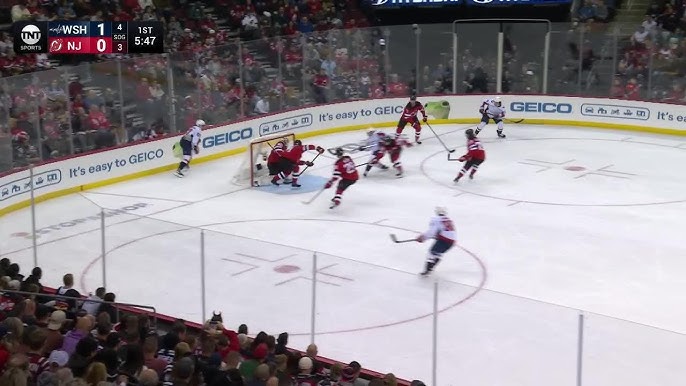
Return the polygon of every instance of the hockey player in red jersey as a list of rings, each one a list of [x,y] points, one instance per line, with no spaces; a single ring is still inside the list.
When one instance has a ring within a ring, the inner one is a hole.
[[[334,165],[334,170],[332,178],[327,182],[324,188],[326,189],[331,188],[336,181],[338,181],[335,195],[332,200],[331,209],[339,206],[341,201],[343,192],[350,186],[356,182],[359,178],[355,163],[350,157],[345,155],[342,148],[337,148],[335,153],[338,158]]]
[[[311,150],[316,150],[320,155],[325,151],[323,147],[314,145],[303,145],[301,140],[295,140],[292,148],[287,151],[284,156],[293,163],[292,171],[292,175],[291,186],[297,188],[302,186],[298,182],[299,175],[301,165],[306,165],[309,167],[315,165],[310,161],[302,161],[302,156],[304,152]]]
[[[276,174],[273,173],[272,184],[279,186],[278,180],[287,179],[292,173],[293,177],[290,184],[294,187],[302,187],[298,183],[299,172],[301,164],[309,167],[315,164],[310,161],[304,161],[301,159],[304,152],[310,150],[317,150],[320,154],[324,152],[323,147],[312,145],[303,145],[301,140],[295,140],[292,149],[286,149],[286,144],[284,140],[276,144],[270,156],[270,160],[273,154],[273,160],[278,165]],[[272,170],[270,167],[270,175],[272,175]],[[268,166],[270,161],[268,159]]]
[[[469,176],[472,180],[475,173],[476,173],[479,167],[485,160],[485,151],[480,141],[476,136],[472,129],[468,129],[464,132],[467,138],[467,153],[458,159],[461,162],[465,162],[460,172],[454,180],[454,182],[457,182],[471,169]]]
[[[420,102],[416,100],[416,96],[412,95],[409,102],[405,107],[396,130],[396,137],[399,137],[408,123],[415,129],[415,141],[417,144],[421,144],[420,138],[421,126],[417,116],[420,111],[423,117],[422,121],[427,123],[427,115],[423,106]]]
[[[396,177],[403,177],[403,170],[402,165],[400,161],[400,157],[403,147],[410,147],[413,145],[401,137],[396,138],[386,137],[383,143],[384,152],[388,154],[390,158],[394,168],[396,171]]]

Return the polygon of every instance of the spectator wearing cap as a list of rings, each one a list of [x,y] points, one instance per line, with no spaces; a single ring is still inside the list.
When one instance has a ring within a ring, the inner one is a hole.
[[[317,386],[322,379],[321,377],[313,373],[313,362],[311,358],[304,356],[298,362],[298,366],[299,372],[295,378],[295,383],[298,385],[304,385]]]
[[[37,386],[56,386],[60,384],[58,374],[65,371],[72,372],[67,368],[65,368],[69,360],[69,356],[65,351],[55,350],[49,354],[47,361],[48,365],[47,369],[38,376],[37,382]]]
[[[97,313],[101,303],[106,293],[106,289],[104,287],[100,287],[96,289],[95,294],[90,294],[87,300],[83,303],[82,308],[88,315],[98,316]]]
[[[251,354],[251,359],[244,361],[241,365],[239,369],[244,378],[248,381],[252,380],[255,374],[255,370],[259,365],[264,363],[267,357],[269,352],[268,347],[266,343],[259,343],[253,350]]]
[[[90,335],[90,331],[92,330],[93,326],[92,317],[86,316],[77,319],[76,323],[75,328],[71,330],[65,334],[62,346],[62,349],[71,355],[75,352],[77,344],[84,338]],[[96,343],[96,349],[97,347],[97,341]]]
[[[45,343],[42,349],[42,353],[46,355],[62,347],[64,339],[61,330],[66,320],[66,312],[59,310],[57,310],[52,312],[48,320],[47,327],[46,325],[47,334]]]

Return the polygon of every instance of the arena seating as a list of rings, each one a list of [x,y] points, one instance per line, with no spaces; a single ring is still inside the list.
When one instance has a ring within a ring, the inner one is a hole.
[[[70,274],[64,275],[63,282],[56,290],[43,285],[41,268],[33,268],[29,276],[24,276],[20,266],[3,257],[0,264],[0,385],[16,385],[19,378],[28,379],[28,385],[67,384],[70,379],[80,378],[90,385],[109,382],[119,385],[174,385],[189,380],[198,385],[220,385],[267,384],[289,385],[306,383],[316,385],[411,385],[391,374],[380,374],[365,370],[355,361],[343,365],[318,355],[318,348],[312,344],[305,353],[287,349],[288,333],[281,333],[278,338],[262,332],[252,334],[245,324],[233,330],[223,325],[221,314],[216,314],[202,326],[117,303],[115,294],[100,288],[93,294],[82,296],[74,287],[74,277]],[[194,360],[188,364],[181,361],[183,356]],[[424,385],[416,380],[412,385]]]

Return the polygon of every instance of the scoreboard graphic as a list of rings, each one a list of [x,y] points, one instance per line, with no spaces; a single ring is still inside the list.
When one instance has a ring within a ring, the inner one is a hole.
[[[105,21],[52,21],[50,22],[17,22],[13,24],[14,49],[17,54],[47,53],[54,54],[87,54],[91,55],[106,54],[115,54],[164,53],[164,39],[163,22],[154,21],[111,22]]]

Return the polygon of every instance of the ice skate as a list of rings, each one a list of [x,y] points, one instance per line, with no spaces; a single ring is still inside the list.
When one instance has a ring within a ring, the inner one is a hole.
[[[183,178],[184,176],[184,174],[180,171],[182,170],[178,170],[174,172],[174,174],[176,177]]]
[[[501,132],[498,132],[497,134],[499,138],[506,138],[506,135]]]

